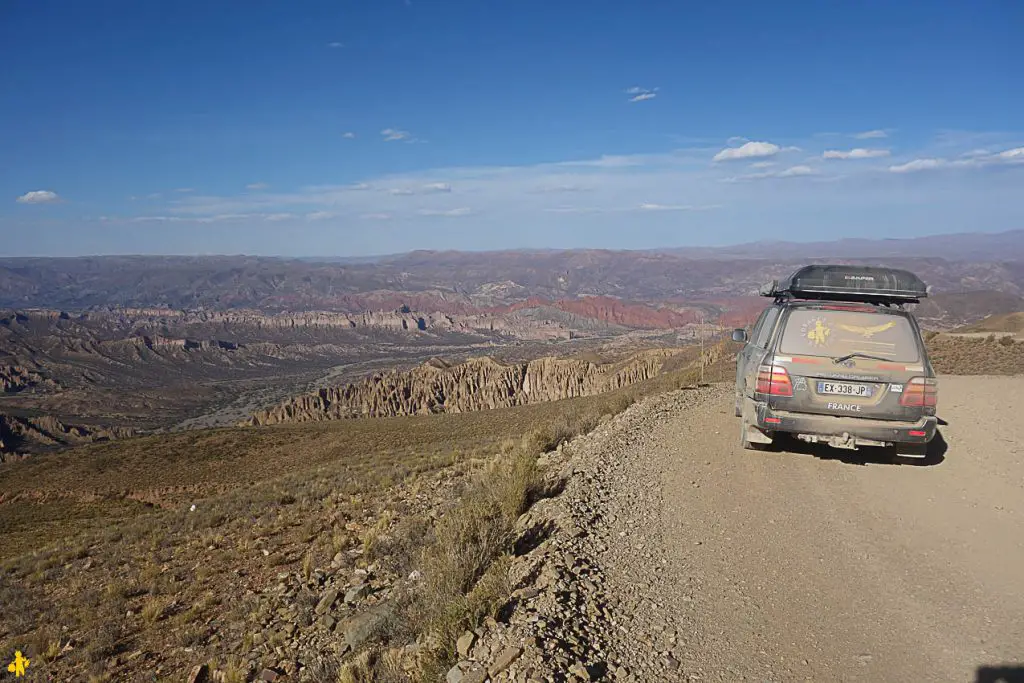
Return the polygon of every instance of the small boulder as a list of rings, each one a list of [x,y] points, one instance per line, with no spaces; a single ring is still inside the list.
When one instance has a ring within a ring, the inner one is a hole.
[[[380,607],[357,616],[344,623],[344,636],[345,642],[351,649],[356,649],[384,627],[391,617],[393,608],[388,605],[381,605]]]
[[[457,651],[460,657],[467,658],[472,647],[476,640],[476,635],[471,631],[467,631],[458,638],[456,645]]]
[[[591,681],[591,676],[589,670],[580,662],[576,662],[569,670],[570,673],[583,681]]]
[[[209,667],[205,664],[197,665],[191,669],[187,679],[188,683],[207,683],[209,680]]]
[[[464,679],[464,674],[459,664],[455,664],[447,673],[445,679],[446,683],[462,683]]]
[[[324,614],[332,607],[338,596],[338,590],[332,589],[325,592],[315,609],[316,614]]]
[[[522,654],[522,648],[518,647],[507,647],[499,653],[492,663],[487,672],[493,677],[505,670]]]
[[[365,583],[362,583],[353,587],[346,592],[344,600],[346,604],[351,604],[356,603],[368,596],[371,591],[369,584]]]

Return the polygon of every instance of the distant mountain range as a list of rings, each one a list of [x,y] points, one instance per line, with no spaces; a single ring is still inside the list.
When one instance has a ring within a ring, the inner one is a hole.
[[[707,248],[683,248],[660,250],[667,253],[696,257],[761,258],[765,257],[824,258],[839,256],[850,258],[932,257],[956,260],[1003,260],[1024,258],[1024,229],[996,233],[966,233],[944,234],[910,238],[875,239],[847,238],[831,241],[809,242],[793,242],[782,240],[767,240],[727,247]]]
[[[768,239],[722,247],[683,247],[636,250],[640,253],[663,253],[698,258],[827,258],[841,256],[852,258],[929,257],[957,260],[1013,260],[1024,259],[1024,229],[992,233],[988,232],[940,234],[910,238],[870,239],[866,238],[844,238],[829,241],[801,242]],[[360,257],[331,257],[315,256],[298,259],[303,261],[353,264],[390,262],[404,259],[412,253],[423,255],[432,254],[449,254],[462,252],[421,250],[416,252]],[[502,250],[502,253],[535,254],[550,254],[562,251],[587,251],[583,249],[524,249]]]
[[[632,251],[589,250],[516,250],[485,252],[417,251],[375,259],[296,259],[238,256],[113,256],[70,258],[0,258],[0,307],[76,310],[115,307],[231,310],[243,308],[270,312],[321,310],[351,313],[407,307],[415,311],[473,315],[534,300],[554,302],[603,297],[629,302],[688,305],[703,301],[723,301],[753,295],[762,282],[786,275],[802,263],[828,261],[886,264],[907,268],[920,274],[935,292],[998,292],[1015,298],[1024,294],[1024,230],[992,234],[965,234],[890,240],[849,239],[807,244],[773,241],[715,249],[693,248]]]

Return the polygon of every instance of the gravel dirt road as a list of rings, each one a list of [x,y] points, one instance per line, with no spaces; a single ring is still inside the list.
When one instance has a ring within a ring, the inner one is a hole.
[[[668,574],[676,578],[673,598],[682,593],[693,599],[679,607],[696,634],[688,653],[712,678],[728,680],[736,670],[752,678],[777,680],[976,681],[979,667],[1012,663],[1024,666],[1024,419],[1024,382],[1021,378],[942,377],[940,387],[940,411],[945,448],[915,465],[865,462],[860,451],[838,460],[830,449],[759,453],[741,451],[729,396],[719,396],[663,425],[649,456],[663,461],[663,515]]]
[[[1009,682],[1024,678],[1024,419],[1024,381],[1019,377],[941,377],[940,386],[941,445],[925,460],[887,460],[867,451],[847,452],[791,445],[785,450],[761,453],[741,450],[730,386],[678,392],[649,400],[576,441],[554,460],[567,484],[561,497],[540,503],[526,524],[555,520],[558,531],[523,558],[526,592],[507,624],[498,624],[460,667],[486,666],[503,647],[523,648],[521,660],[491,680],[543,681],[603,679],[633,681],[998,681],[997,672],[986,667],[1017,667]]]

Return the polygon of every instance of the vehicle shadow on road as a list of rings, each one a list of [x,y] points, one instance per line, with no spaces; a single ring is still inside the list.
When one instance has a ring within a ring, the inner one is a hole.
[[[982,666],[977,669],[974,683],[1024,683],[1024,666],[1020,665],[1000,665],[998,666]]]
[[[811,444],[790,438],[779,443],[780,450],[792,453],[809,455],[824,460],[833,460],[853,465],[900,465],[918,467],[927,467],[936,466],[944,462],[948,446],[940,429],[928,445],[927,452],[922,456],[913,456],[897,454],[894,449],[866,447],[855,450],[847,450],[834,448],[820,444]]]

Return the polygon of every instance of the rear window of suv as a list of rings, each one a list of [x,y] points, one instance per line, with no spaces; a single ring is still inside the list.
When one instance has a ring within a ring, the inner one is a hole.
[[[791,310],[779,346],[780,352],[793,355],[820,356],[835,358],[854,353],[862,353],[897,362],[915,362],[919,360],[919,350],[916,335],[910,321],[904,316],[893,314],[808,308]]]

